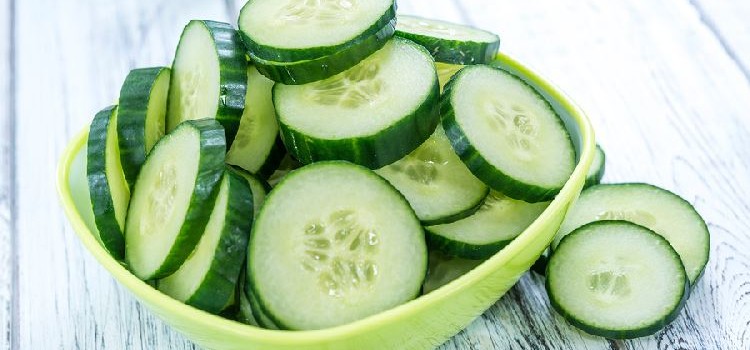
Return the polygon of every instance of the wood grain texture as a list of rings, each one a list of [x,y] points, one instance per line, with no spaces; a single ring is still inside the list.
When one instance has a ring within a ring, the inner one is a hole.
[[[747,36],[746,3],[678,0],[614,2],[583,0],[577,2],[489,0],[455,1],[399,0],[400,12],[471,24],[500,33],[504,50],[558,83],[589,113],[608,158],[605,181],[646,181],[671,189],[692,202],[708,222],[712,233],[711,261],[680,318],[655,336],[629,341],[609,341],[574,330],[549,309],[542,278],[529,274],[481,318],[441,347],[445,349],[625,349],[750,349],[750,207],[745,199],[750,197],[750,84],[740,64],[750,48],[739,36]],[[133,67],[169,64],[182,27],[191,18],[223,20],[234,24],[243,0],[205,1],[160,0],[154,1],[17,1],[16,96],[16,145],[10,145],[0,130],[0,250],[0,269],[3,269],[4,238],[9,240],[11,201],[2,195],[15,192],[19,275],[18,294],[18,349],[194,349],[193,345],[138,305],[79,244],[59,208],[52,181],[57,160],[66,142],[93,117],[94,112],[115,99],[127,71]],[[11,157],[6,149],[13,149],[17,162],[15,191],[9,189],[11,176],[2,176]],[[0,273],[0,327],[7,327],[9,317],[2,315],[4,275]],[[6,107],[9,94],[0,92],[0,108]],[[0,54],[9,48],[7,42],[0,41]],[[0,114],[0,123],[9,123],[11,117]],[[8,342],[0,338],[0,350],[8,348]],[[0,59],[0,79],[7,70]],[[6,79],[0,81],[0,89],[8,89]]]
[[[12,9],[10,0],[0,0],[0,272],[0,350],[10,349],[12,334],[12,301],[13,261],[12,238],[13,218],[12,213],[13,199],[12,140],[13,126],[12,119],[13,109],[11,87],[13,80],[11,54],[12,56]]]
[[[726,52],[735,62],[743,73],[746,79],[750,79],[750,20],[750,2],[744,1],[735,1],[731,2],[723,1],[701,0],[690,0],[690,2],[699,14],[701,20],[714,34],[722,47]]]

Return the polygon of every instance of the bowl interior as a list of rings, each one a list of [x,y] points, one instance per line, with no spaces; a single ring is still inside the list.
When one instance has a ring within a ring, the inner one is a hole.
[[[459,331],[488,308],[512,286],[548,246],[570,206],[580,192],[593,157],[595,144],[593,131],[583,112],[560,91],[532,71],[506,55],[500,54],[494,63],[520,77],[544,96],[563,120],[576,149],[578,163],[571,177],[558,195],[536,221],[509,245],[473,270],[448,284],[426,295],[392,309],[352,323],[328,329],[311,331],[284,331],[268,330],[246,325],[210,314],[183,304],[159,292],[133,275],[105,251],[99,243],[93,217],[85,174],[87,130],[83,130],[67,147],[58,169],[58,190],[64,210],[80,240],[90,252],[117,280],[154,313],[196,343],[210,349],[241,349],[250,348],[293,349],[301,347],[315,349],[384,348],[429,348],[440,344]]]

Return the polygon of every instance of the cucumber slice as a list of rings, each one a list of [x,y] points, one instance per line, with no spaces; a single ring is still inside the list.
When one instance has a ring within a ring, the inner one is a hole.
[[[245,103],[247,76],[247,64],[244,47],[237,33],[229,24],[205,20],[193,20],[188,23],[183,31],[175,54],[169,91],[167,117],[167,132],[174,130],[182,121],[206,118],[215,118],[225,128],[227,144],[231,145],[239,126]]]
[[[596,147],[596,151],[594,159],[588,172],[585,180],[584,189],[600,183],[605,171],[605,154],[602,148],[597,143]]]
[[[510,197],[530,202],[550,201],[560,190],[572,173],[575,166],[575,151],[569,135],[560,118],[541,95],[521,79],[499,68],[482,65],[466,66],[452,78],[446,87],[441,102],[441,111],[443,127],[456,152],[478,178],[494,189]]]
[[[439,251],[434,250],[429,252],[429,271],[423,285],[422,294],[427,294],[445,285],[467,273],[485,261],[483,260],[474,260],[451,257],[446,255]]]
[[[261,206],[264,201],[267,194],[271,189],[270,185],[266,182],[258,177],[243,170],[236,168],[232,168],[235,172],[243,177],[247,182],[251,190],[253,199],[253,218],[257,216]]]
[[[403,39],[394,38],[380,50],[351,69],[325,80],[305,85],[289,85],[277,84],[274,88],[274,103],[279,120],[282,138],[287,149],[295,158],[305,164],[322,160],[345,160],[376,169],[400,159],[415,149],[431,135],[439,121],[438,106],[439,85],[432,59],[422,47]]]
[[[280,139],[272,97],[272,89],[274,82],[261,75],[254,66],[249,66],[247,72],[247,94],[245,98],[245,106],[236,137],[227,153],[226,162],[240,167],[252,173],[256,173],[265,178],[269,177],[276,169],[286,152]]]
[[[87,147],[87,179],[90,199],[93,210],[95,224],[99,233],[99,239],[103,246],[114,258],[119,260],[124,257],[125,242],[123,233],[125,220],[130,198],[130,191],[120,161],[117,130],[117,106],[109,106],[96,114],[90,126]]]
[[[497,54],[500,44],[500,37],[490,32],[472,27],[438,20],[406,15],[399,15],[397,20],[396,35],[413,41],[423,46],[430,52],[437,62],[442,62],[461,65],[480,64],[492,61]]]
[[[602,221],[588,224],[577,229],[563,240],[551,256],[547,269],[546,287],[552,306],[572,324],[588,333],[609,338],[625,339],[651,335],[675,319],[687,299],[689,284],[684,268],[678,255],[666,240],[647,228],[624,221]]]
[[[279,167],[268,179],[268,184],[273,187],[274,187],[287,175],[293,170],[299,168],[303,165],[300,163],[290,155],[288,154],[283,158]]]
[[[315,59],[345,51],[350,55],[357,55],[362,59],[375,51],[362,50],[361,43],[366,39],[374,36],[387,26],[394,27],[396,6],[394,0],[370,0],[366,1],[354,0],[253,0],[247,2],[240,12],[239,21],[240,34],[249,52],[258,59],[280,62],[292,62]],[[382,38],[387,40],[390,36]]]
[[[472,174],[454,152],[442,128],[438,126],[432,136],[419,147],[401,160],[377,170],[378,174],[387,180],[404,195],[424,225],[432,225],[454,221],[469,216],[479,208],[489,191],[488,187]]]
[[[134,188],[125,226],[126,256],[131,271],[138,277],[144,280],[166,277],[176,271],[194,249],[201,237],[209,220],[225,166],[224,159],[226,148],[224,131],[220,124],[211,118],[186,122],[160,140],[146,159]]]
[[[126,178],[131,188],[134,184],[141,167],[151,149],[165,133],[165,118],[167,106],[167,100],[171,71],[168,67],[154,67],[130,70],[120,90],[117,125],[118,137],[121,161]]]
[[[425,227],[428,240],[431,247],[442,251],[450,255],[470,259],[483,259],[488,258],[496,253],[521,233],[539,216],[549,203],[528,203],[510,198],[496,191],[491,191],[479,210],[469,217],[451,223]]]
[[[240,269],[245,258],[246,248],[253,217],[253,194],[246,179],[239,174],[228,168],[220,185],[212,213],[201,238],[194,250],[176,272],[158,281],[157,285],[159,290],[172,297],[187,304],[211,313],[219,313],[231,300],[235,292]]]
[[[254,315],[252,311],[250,303],[247,297],[244,292],[244,289],[241,289],[239,295],[239,311],[237,317],[238,321],[243,323],[255,326],[260,327],[258,321]],[[241,277],[245,274],[241,274],[240,281],[240,285],[244,285],[244,277]]]
[[[709,257],[710,241],[709,231],[705,222],[691,204],[672,192],[652,185],[640,183],[631,183],[627,184],[605,184],[593,186],[583,191],[578,200],[568,213],[552,243],[552,250],[556,249],[562,238],[577,228],[587,223],[602,220],[626,220],[646,227],[667,239],[681,257],[691,284],[695,284],[705,268]]]
[[[413,211],[403,197],[384,180],[368,169],[341,161],[313,163],[291,173],[269,194],[255,222],[249,244],[247,265],[249,290],[276,325],[286,329],[319,329],[348,323],[393,307],[414,298],[419,292],[427,269],[427,254],[423,231]]]
[[[249,307],[253,315],[259,326],[263,328],[276,330],[280,329],[262,308],[256,296],[252,292],[250,287],[246,283],[246,286],[244,290],[246,299]]]
[[[441,91],[443,91],[445,86],[453,75],[455,75],[458,71],[464,67],[463,65],[459,65],[436,62],[435,65],[439,80]]]

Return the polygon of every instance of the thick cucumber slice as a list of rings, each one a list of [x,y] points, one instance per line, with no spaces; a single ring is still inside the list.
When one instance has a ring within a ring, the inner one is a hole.
[[[422,294],[427,294],[443,286],[460,277],[481,264],[485,260],[474,260],[451,257],[444,254],[442,252],[433,250],[429,254],[429,270],[422,289]]]
[[[117,106],[109,106],[96,114],[90,126],[87,147],[87,178],[90,198],[96,225],[101,243],[114,258],[119,259],[124,258],[125,243],[123,234],[126,215],[130,199],[130,191],[120,161],[117,130]]]
[[[575,205],[570,209],[552,244],[551,248],[556,249],[561,239],[575,229],[587,223],[602,220],[626,220],[646,227],[667,239],[681,257],[691,283],[694,284],[703,272],[709,258],[710,240],[709,232],[705,222],[692,205],[682,198],[671,192],[652,185],[640,183],[628,184],[605,184],[593,186],[583,191]]]
[[[125,234],[126,240],[126,258],[133,273],[144,280],[166,277],[176,271],[188,257],[200,239],[208,223],[225,166],[224,161],[226,149],[224,129],[212,118],[186,122],[160,140],[149,155],[140,172],[133,193],[127,217]]]
[[[276,169],[286,153],[278,131],[278,127],[272,97],[272,89],[274,82],[261,75],[254,66],[249,66],[247,73],[247,94],[245,98],[245,107],[236,137],[227,154],[226,162],[240,167],[252,173],[256,173],[265,178],[269,177]]]
[[[552,306],[572,324],[591,334],[618,339],[634,338],[653,334],[676,318],[687,299],[689,285],[685,271],[678,255],[666,240],[647,228],[624,221],[603,221],[588,224],[577,229],[564,239],[552,255],[547,266],[546,287]]]
[[[435,64],[436,70],[438,74],[439,81],[441,92],[452,76],[456,74],[460,69],[464,67],[463,65],[459,65],[436,62]]]
[[[419,292],[427,269],[427,252],[422,229],[413,211],[403,197],[384,180],[368,169],[345,162],[318,162],[292,172],[268,196],[255,222],[248,249],[248,281],[251,293],[258,299],[261,309],[266,312],[276,325],[288,329],[319,329],[347,323],[385,310],[414,298]]]
[[[245,103],[247,76],[247,64],[244,47],[237,33],[229,24],[205,20],[192,20],[186,26],[179,41],[172,67],[172,76],[169,92],[167,116],[167,131],[174,130],[182,121],[209,118],[214,118],[220,122],[225,129],[227,142],[231,145],[239,126]]]
[[[293,62],[320,58],[344,51],[348,51],[348,55],[357,55],[362,59],[375,51],[362,50],[361,43],[366,39],[374,36],[387,26],[393,27],[395,23],[395,14],[396,6],[394,0],[314,0],[253,0],[247,2],[240,12],[239,21],[240,32],[247,49],[253,56],[263,60],[282,62]],[[387,40],[390,35],[382,38]]]
[[[175,273],[158,281],[157,285],[159,290],[172,297],[187,304],[211,313],[218,313],[230,302],[236,290],[237,281],[245,255],[253,217],[253,194],[246,179],[229,168],[225,173],[217,195],[212,213],[201,238],[195,249]]]
[[[460,65],[481,64],[492,61],[495,57],[500,45],[500,39],[497,35],[487,31],[463,25],[437,20],[405,15],[399,15],[397,20],[396,35],[413,41],[428,49],[436,61]]]
[[[597,143],[595,156],[590,168],[587,174],[584,186],[586,188],[599,184],[604,175],[605,169],[605,162],[606,158],[603,150]]]
[[[247,302],[250,309],[255,319],[259,326],[268,329],[272,329],[276,330],[280,329],[269,316],[266,311],[263,310],[258,299],[252,292],[250,287],[246,283],[244,291]]]
[[[425,227],[430,246],[453,256],[471,259],[485,259],[495,254],[526,229],[541,213],[547,206],[549,202],[535,203],[528,203],[510,198],[496,191],[491,191],[478,211],[469,217],[451,223]]]
[[[168,67],[137,68],[130,71],[123,84],[120,91],[118,112],[117,127],[121,161],[129,186],[133,186],[142,165],[151,149],[165,133],[165,118],[167,107],[167,101],[171,71]]]
[[[305,85],[274,85],[274,103],[279,119],[282,138],[289,152],[304,164],[322,160],[346,160],[375,169],[391,163],[403,157],[415,149],[431,135],[439,121],[437,106],[439,91],[438,81],[432,59],[422,47],[403,39],[394,38],[380,50],[351,69],[325,80]]]
[[[237,315],[237,320],[243,323],[255,326],[260,326],[257,319],[254,315],[252,311],[250,303],[246,295],[245,296],[244,288],[241,287],[238,298],[239,298],[239,311]],[[240,275],[240,279],[239,284],[240,286],[244,285],[244,273]]]
[[[432,136],[419,147],[401,160],[377,170],[376,172],[391,183],[398,190],[404,195],[424,225],[431,225],[455,221],[468,216],[475,212],[481,205],[488,193],[488,187],[474,176],[455,153],[442,128],[438,126]]]
[[[265,200],[267,193],[270,192],[271,188],[269,184],[255,175],[249,173],[243,170],[236,168],[232,168],[235,172],[243,177],[247,182],[251,190],[253,198],[253,218],[256,217],[259,211],[262,204]]]
[[[550,201],[560,190],[571,174],[575,165],[575,151],[569,135],[561,120],[541,95],[519,78],[501,69],[483,65],[466,66],[452,78],[446,87],[441,102],[441,114],[445,131],[455,150],[473,173],[492,188],[510,197],[530,202]]]

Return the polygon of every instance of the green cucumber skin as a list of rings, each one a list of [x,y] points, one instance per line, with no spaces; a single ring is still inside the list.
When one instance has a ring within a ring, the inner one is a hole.
[[[670,323],[675,320],[685,305],[690,293],[690,280],[685,275],[685,286],[680,300],[677,306],[668,314],[659,321],[645,327],[639,329],[629,330],[611,330],[593,326],[588,324],[583,320],[569,313],[564,309],[551,291],[549,268],[550,264],[547,264],[545,286],[551,306],[568,322],[578,328],[590,334],[600,336],[611,339],[632,339],[651,335],[662,329]],[[582,228],[591,225],[596,225],[619,224],[624,223],[639,226],[653,233],[653,235],[670,245],[664,238],[648,228],[622,220],[603,220],[589,223],[578,228],[569,234],[561,240],[560,245],[566,240],[566,238]],[[675,251],[676,260],[682,264],[678,254]]]
[[[191,22],[200,22],[211,34],[214,40],[215,48],[219,60],[220,80],[220,90],[218,107],[215,118],[225,129],[227,147],[231,146],[237,132],[244,109],[247,84],[247,62],[245,54],[245,50],[238,33],[230,24],[207,20],[192,20]],[[168,125],[167,130],[173,129],[176,125]],[[173,89],[172,82],[169,89]],[[173,74],[177,74],[176,70]]]
[[[279,121],[281,137],[288,152],[303,164],[326,160],[344,160],[373,169],[378,169],[402,158],[414,150],[431,136],[440,121],[439,109],[439,84],[435,74],[435,81],[431,92],[422,104],[408,116],[375,134],[344,139],[331,140],[318,138],[306,135]],[[274,103],[276,103],[276,86],[274,88]]]
[[[396,30],[395,35],[415,42],[425,47],[431,54],[434,58],[436,62],[439,62],[462,65],[484,64],[493,61],[500,47],[500,41],[490,43],[482,42],[472,42],[453,40],[439,39],[439,38]]]
[[[224,128],[214,119],[185,120],[179,127],[191,127],[199,131],[200,137],[199,167],[196,176],[195,185],[184,220],[173,246],[161,266],[150,276],[143,279],[156,279],[165,277],[175,272],[189,256],[199,241],[210,217],[224,171],[224,160],[227,148]],[[159,146],[160,141],[154,148]]]
[[[276,321],[269,316],[256,296],[253,288],[251,283],[249,282],[250,280],[249,276],[246,276],[245,281],[245,287],[242,289],[249,304],[254,318],[260,327],[268,329],[283,329],[285,330],[289,328],[280,326]]]
[[[281,164],[282,160],[287,152],[280,135],[278,136],[274,142],[265,161],[255,174],[264,180],[266,180],[278,169]]]
[[[362,40],[356,45],[330,55],[315,59],[286,63],[264,60],[249,52],[248,55],[260,73],[276,82],[288,85],[300,85],[322,80],[342,72],[354,66],[380,49],[392,38],[395,32],[395,18],[377,32]]]
[[[596,152],[602,159],[600,168],[591,176],[587,176],[584,185],[583,189],[596,185],[598,185],[601,181],[605,172],[605,167],[606,155],[600,145],[596,144]]]
[[[247,180],[227,166],[225,174],[229,182],[227,209],[218,246],[216,248],[214,257],[208,272],[200,286],[185,303],[208,312],[217,313],[223,309],[235,291],[242,263],[245,257],[247,244],[253,219],[253,196]]]
[[[455,112],[451,104],[451,99],[453,87],[461,73],[459,70],[449,81],[446,85],[440,103],[440,114],[442,118],[442,125],[455,151],[474,175],[494,190],[501,192],[509,197],[531,203],[550,201],[558,194],[564,184],[556,188],[547,188],[525,183],[506,174],[497,169],[487,160],[478,151],[469,141],[466,135],[456,121]],[[501,68],[492,67],[496,70]],[[508,75],[512,73],[505,71]]]
[[[87,147],[87,178],[94,215],[94,219],[100,236],[101,241],[107,251],[117,260],[122,260],[125,255],[125,241],[124,234],[116,218],[114,205],[106,173],[106,153],[107,131],[113,115],[118,107],[113,105],[105,108],[96,114],[90,126]]]
[[[436,249],[448,255],[466,259],[479,260],[486,259],[492,256],[510,243],[514,239],[503,240],[481,245],[470,244],[450,239],[431,231],[429,227],[425,227],[426,237],[428,245],[431,249]]]
[[[471,207],[465,210],[446,216],[428,220],[421,220],[422,225],[425,226],[444,224],[450,223],[467,217],[472,215],[480,209],[484,202],[487,196],[490,192],[490,188],[487,188],[484,195]]]
[[[120,157],[126,179],[130,187],[134,185],[136,178],[149,150],[146,149],[146,115],[153,86],[160,74],[169,74],[170,68],[165,67],[152,67],[131,70],[121,88],[119,98],[117,131],[120,150]]]
[[[241,20],[239,24],[239,32],[243,42],[248,51],[255,57],[262,60],[280,63],[290,63],[308,60],[314,60],[323,57],[332,55],[352,48],[356,48],[364,41],[374,35],[381,32],[384,27],[395,24],[397,4],[392,0],[392,5],[385,11],[379,19],[368,28],[357,36],[341,44],[330,46],[323,46],[300,49],[284,49],[260,44],[252,40],[242,29]],[[240,18],[242,18],[243,13],[250,2],[248,2],[240,12]]]

